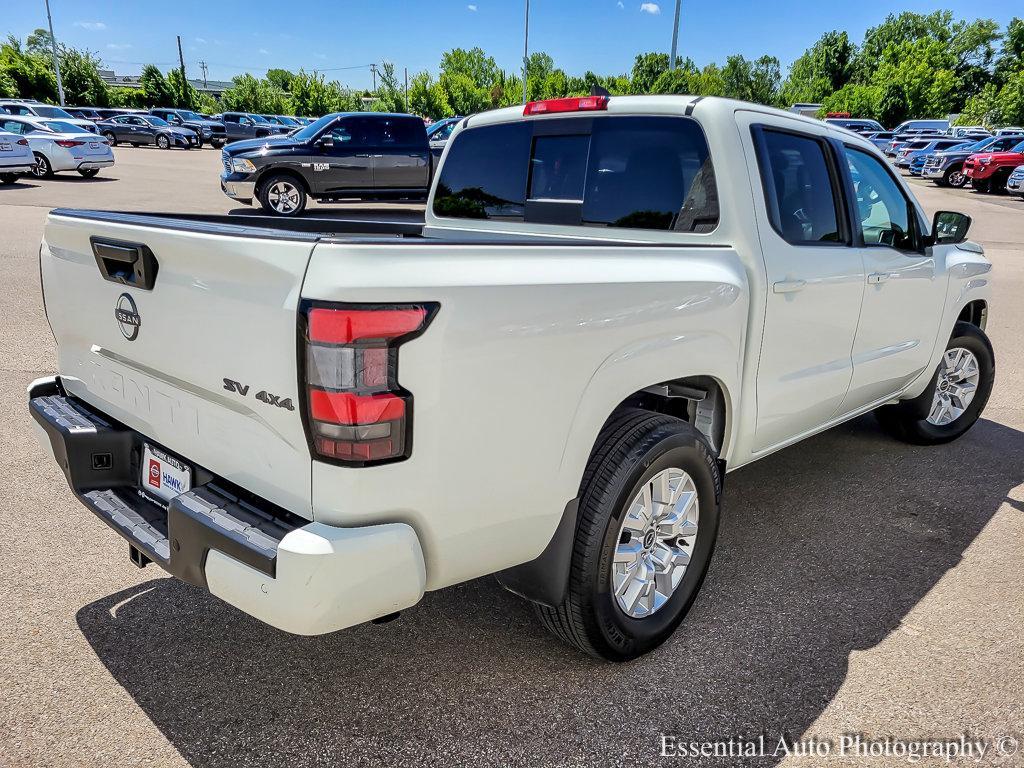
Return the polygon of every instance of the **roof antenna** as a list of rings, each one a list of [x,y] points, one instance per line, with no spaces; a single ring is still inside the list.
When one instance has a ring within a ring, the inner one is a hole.
[[[611,95],[609,91],[599,85],[593,84],[591,88],[589,96],[597,96],[610,97]]]

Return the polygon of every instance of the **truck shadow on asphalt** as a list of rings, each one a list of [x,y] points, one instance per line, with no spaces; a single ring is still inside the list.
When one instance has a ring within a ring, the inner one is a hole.
[[[77,614],[78,624],[101,661],[184,758],[194,766],[397,764],[427,762],[487,764],[593,762],[656,763],[662,732],[700,741],[773,733],[799,737],[829,704],[846,678],[850,652],[875,646],[897,628],[910,609],[952,568],[1023,476],[1024,433],[984,420],[956,444],[922,449],[892,442],[869,417],[854,421],[728,476],[721,536],[712,569],[692,613],[669,642],[647,658],[623,666],[598,663],[556,643],[535,622],[528,606],[487,578],[431,594],[398,621],[308,639],[272,630],[200,590],[162,577],[87,605]],[[387,563],[380,563],[380,579],[387,579]]]

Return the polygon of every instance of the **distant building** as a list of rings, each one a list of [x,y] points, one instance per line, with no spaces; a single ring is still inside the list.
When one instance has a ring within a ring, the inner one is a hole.
[[[120,75],[111,70],[99,69],[100,76],[108,86],[115,88],[141,88],[141,80],[139,75]],[[228,81],[193,79],[189,77],[188,81],[198,92],[208,94],[216,98],[220,97],[225,89],[232,87],[233,83]]]

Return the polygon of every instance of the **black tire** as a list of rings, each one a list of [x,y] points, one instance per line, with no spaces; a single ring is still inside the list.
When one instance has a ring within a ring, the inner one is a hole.
[[[195,148],[202,149],[204,144],[203,140],[201,135],[198,135],[196,141]],[[188,148],[192,148],[192,145],[188,145]]]
[[[78,170],[78,173],[85,178],[94,178],[98,173],[100,169],[82,169]]]
[[[54,173],[48,159],[41,153],[35,151],[36,164],[32,172],[36,178],[53,178]]]
[[[874,412],[878,421],[889,434],[905,442],[920,445],[935,445],[952,441],[964,434],[979,418],[990,396],[995,376],[995,361],[993,349],[987,336],[979,327],[959,320],[955,326],[951,338],[945,347],[946,351],[957,348],[965,349],[973,354],[978,363],[979,378],[973,399],[961,415],[948,424],[938,425],[929,422],[928,418],[940,379],[941,361],[924,392],[916,398],[881,407]]]
[[[0,184],[7,185],[14,184],[17,179],[17,175],[12,173],[2,173],[0,176]]]
[[[213,148],[218,150],[224,147],[225,143],[224,141],[211,141],[210,143]]]
[[[257,195],[263,210],[272,215],[285,216],[297,216],[301,214],[307,205],[308,197],[303,184],[296,176],[289,174],[275,174],[261,182]],[[278,185],[282,185],[294,191],[296,202],[287,210],[282,209],[280,204],[275,208],[275,194],[280,188],[274,189]]]
[[[957,188],[961,188],[967,184],[970,179],[963,172],[962,165],[955,165],[945,171],[942,178],[941,185]]]
[[[107,131],[101,134],[107,141],[112,148],[118,145],[118,141],[116,136],[113,132]]]
[[[976,179],[972,178],[970,181],[972,189],[978,192],[987,193],[992,191],[992,179]]]
[[[165,135],[158,135],[156,138],[156,146],[163,150],[169,150],[171,147],[171,142],[169,138]]]
[[[628,661],[654,649],[670,636],[690,609],[707,572],[717,536],[722,481],[716,457],[701,434],[689,424],[669,416],[630,408],[611,420],[600,433],[581,482],[577,527],[567,591],[563,603],[556,608],[535,604],[540,620],[556,637],[592,656],[616,662]],[[699,508],[699,525],[688,568],[666,603],[645,618],[631,618],[619,605],[610,588],[613,558],[623,518],[639,490],[654,476],[670,466],[684,470],[694,480]]]

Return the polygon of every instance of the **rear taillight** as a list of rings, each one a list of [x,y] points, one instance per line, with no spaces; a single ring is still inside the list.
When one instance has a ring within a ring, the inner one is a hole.
[[[524,108],[524,116],[543,114],[585,111],[596,111],[607,110],[608,96],[587,96],[585,97],[570,97],[528,102]]]
[[[27,139],[19,139],[15,142],[19,145],[24,146],[28,146],[29,143]]]
[[[399,460],[408,457],[411,447],[411,417],[412,395],[397,384],[399,345],[418,335],[426,328],[436,309],[435,304],[395,305],[345,305],[312,303],[303,314],[304,327],[302,332],[307,423],[314,456],[323,460],[355,465]]]
[[[55,143],[59,146],[65,148],[70,148],[78,146],[82,146],[86,143],[84,141],[74,140],[56,140]]]

